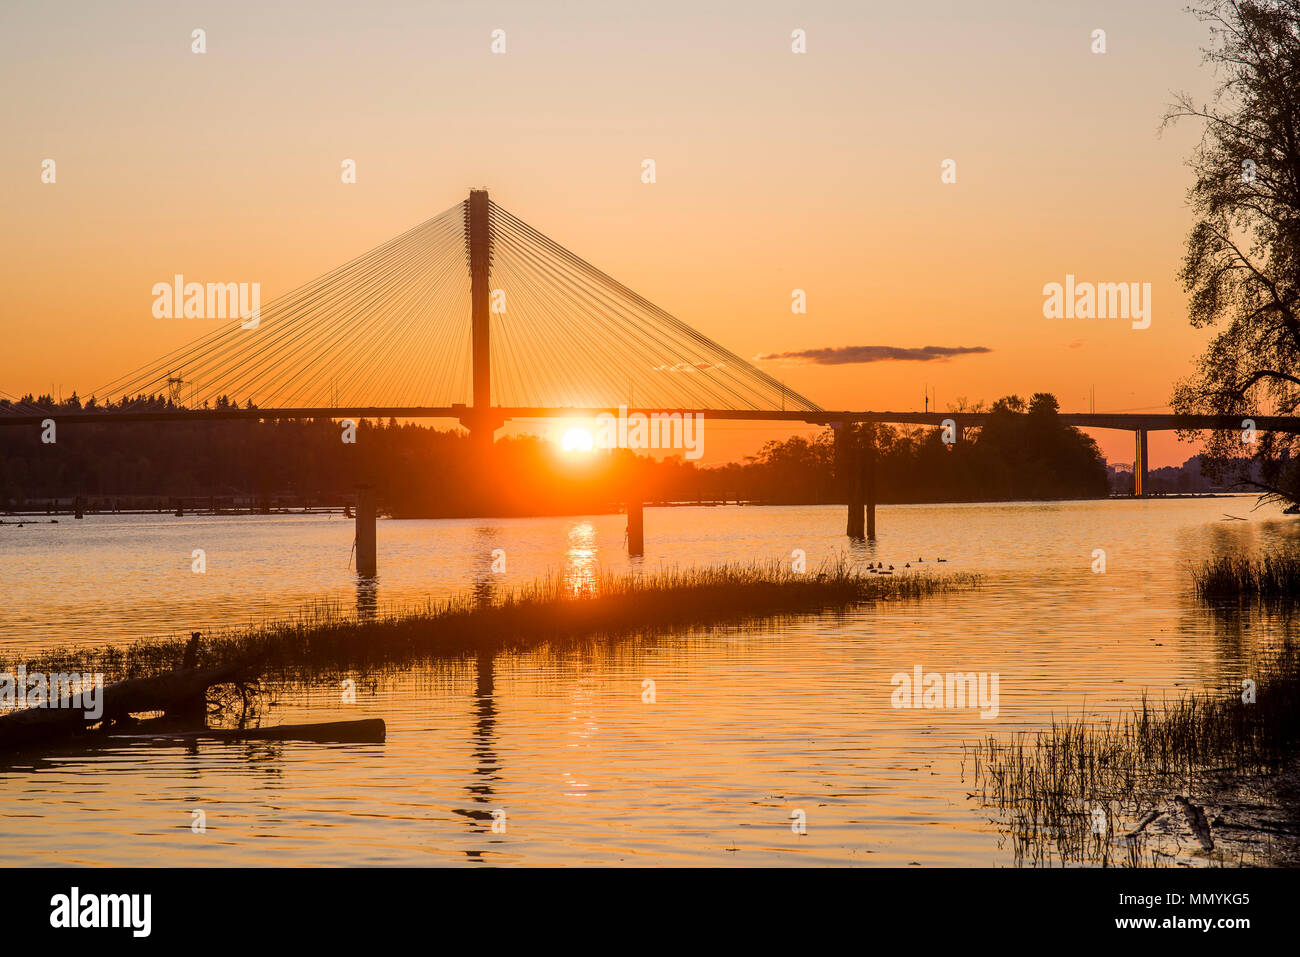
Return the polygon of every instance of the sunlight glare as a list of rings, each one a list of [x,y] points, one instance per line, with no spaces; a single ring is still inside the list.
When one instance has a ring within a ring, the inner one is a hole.
[[[567,452],[591,452],[594,447],[594,440],[590,431],[584,428],[574,427],[565,432],[562,439],[562,449]]]

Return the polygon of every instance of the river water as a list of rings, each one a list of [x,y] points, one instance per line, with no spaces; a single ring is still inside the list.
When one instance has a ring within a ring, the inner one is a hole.
[[[196,748],[126,745],[0,769],[0,865],[475,864],[1004,865],[1013,854],[962,776],[962,743],[1039,728],[1064,714],[1103,717],[1132,707],[1145,689],[1156,697],[1237,685],[1254,657],[1279,641],[1285,624],[1264,614],[1228,617],[1207,613],[1189,592],[1189,566],[1221,552],[1300,547],[1300,524],[1243,496],[1208,499],[880,507],[878,541],[850,548],[841,507],[646,509],[646,557],[626,557],[623,516],[380,522],[378,581],[361,587],[349,567],[353,523],[337,515],[205,517],[109,516],[0,526],[0,660],[48,647],[235,626],[292,614],[322,599],[348,611],[408,605],[489,582],[506,586],[552,572],[578,583],[597,571],[788,559],[802,548],[812,569],[822,560],[882,561],[904,574],[973,570],[984,578],[978,589],[765,625],[618,642],[596,650],[518,653],[450,661],[364,681],[350,705],[334,683],[285,695],[269,709],[269,723],[383,717],[390,731],[385,745],[204,744]],[[997,716],[969,708],[895,708],[892,677],[924,670],[998,675]],[[207,570],[192,570],[199,549]]]

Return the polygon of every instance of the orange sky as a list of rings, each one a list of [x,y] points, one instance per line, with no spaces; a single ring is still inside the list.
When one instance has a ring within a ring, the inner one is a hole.
[[[134,3],[71,7],[9,0],[0,11],[3,228],[0,393],[88,390],[212,328],[212,320],[153,319],[151,285],[174,275],[261,282],[265,302],[461,200],[472,184],[570,249],[742,356],[836,346],[986,346],[991,352],[943,361],[764,367],[827,408],[919,409],[927,382],[940,404],[1051,390],[1066,411],[1086,411],[1090,385],[1100,412],[1165,409],[1172,381],[1187,372],[1206,335],[1189,329],[1177,273],[1187,226],[1185,160],[1198,132],[1191,126],[1156,135],[1171,89],[1207,95],[1212,81],[1199,59],[1205,32],[1178,0],[1065,5],[1034,2],[931,3],[902,9],[857,3],[405,3]],[[1041,288],[1070,274],[1094,281],[1151,282],[1154,308],[1150,329],[1133,331],[1124,320],[1045,320]],[[706,461],[753,451],[770,429],[720,425],[710,429]],[[1195,449],[1153,434],[1152,465],[1180,462]],[[1097,433],[1110,459],[1132,461],[1130,434]],[[808,315],[790,314],[793,288],[808,290]],[[808,54],[790,53],[790,31],[807,30]],[[358,183],[340,183],[342,159],[357,160]],[[191,54],[191,30],[206,29],[208,53]],[[1107,30],[1107,54],[1090,53],[1092,29]],[[506,30],[507,54],[490,54],[492,29]],[[957,184],[939,182],[944,158],[957,160]],[[656,160],[658,183],[641,183],[641,159]],[[40,183],[42,159],[57,161],[57,183]]]

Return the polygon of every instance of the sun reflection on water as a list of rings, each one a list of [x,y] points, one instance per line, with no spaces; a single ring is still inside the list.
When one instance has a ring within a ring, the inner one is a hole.
[[[576,521],[569,526],[564,577],[565,587],[571,595],[575,597],[594,591],[597,581],[598,550],[596,544],[596,530],[588,520]]]

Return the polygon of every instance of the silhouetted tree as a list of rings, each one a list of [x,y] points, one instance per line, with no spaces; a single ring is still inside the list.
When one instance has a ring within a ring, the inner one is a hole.
[[[1189,163],[1196,175],[1188,197],[1197,218],[1188,238],[1181,277],[1191,296],[1188,315],[1193,326],[1219,329],[1200,358],[1196,372],[1176,387],[1171,403],[1177,412],[1230,414],[1244,419],[1267,410],[1275,414],[1294,414],[1300,401],[1297,361],[1300,352],[1300,4],[1296,0],[1218,0],[1193,12],[1211,28],[1212,45],[1205,53],[1220,79],[1212,104],[1199,106],[1183,93],[1166,114],[1166,124],[1187,118],[1203,123],[1204,133]],[[1300,500],[1297,436],[1260,432],[1254,447],[1255,471],[1250,475],[1238,432],[1219,433],[1209,439],[1210,461],[1236,462],[1240,480],[1263,490],[1268,498]]]

